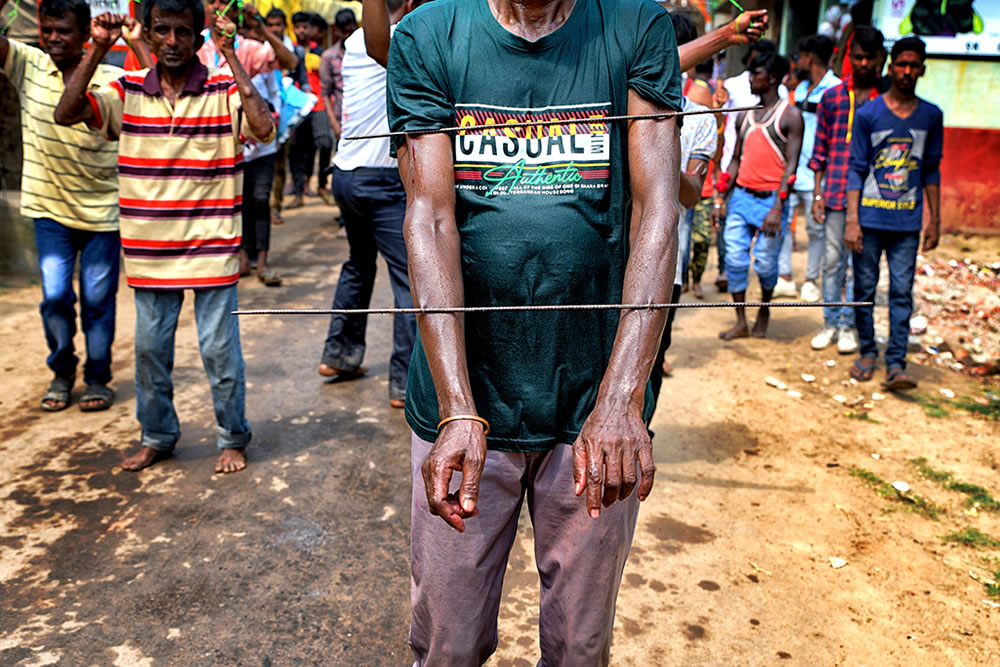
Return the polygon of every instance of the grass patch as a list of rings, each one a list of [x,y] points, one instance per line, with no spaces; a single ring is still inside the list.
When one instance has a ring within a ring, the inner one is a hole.
[[[996,549],[1000,548],[1000,540],[984,533],[973,527],[967,527],[960,531],[950,533],[941,538],[947,543],[955,543],[974,548],[983,548]]]
[[[987,400],[986,404],[980,403],[973,399],[966,397],[962,397],[952,401],[953,405],[961,409],[996,421],[1000,421],[1000,396],[989,394],[983,397]]]
[[[993,583],[985,583],[986,594],[991,597],[1000,599],[1000,582],[1000,573],[1000,569],[996,569],[992,574]]]
[[[938,520],[941,514],[945,513],[944,509],[929,499],[914,493],[900,494],[890,484],[873,472],[852,466],[848,470],[849,474],[861,481],[878,495],[893,502],[900,503],[907,511],[914,512],[933,520]]]
[[[869,412],[865,411],[847,411],[844,413],[847,418],[854,420],[863,421],[876,424],[883,424],[883,421],[873,418]]]
[[[971,508],[976,508],[991,512],[1000,512],[1000,501],[996,500],[984,487],[955,479],[953,473],[946,471],[936,470],[928,465],[926,457],[919,457],[909,461],[917,470],[920,475],[939,484],[948,490],[967,495],[965,506]]]
[[[946,406],[951,403],[945,399],[933,397],[920,392],[914,392],[909,395],[913,400],[919,404],[927,416],[933,418],[947,418],[950,414]]]

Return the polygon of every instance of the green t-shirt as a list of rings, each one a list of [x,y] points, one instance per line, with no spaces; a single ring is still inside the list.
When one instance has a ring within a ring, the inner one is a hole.
[[[504,30],[483,0],[434,0],[406,16],[391,40],[387,87],[389,124],[394,131],[521,121],[580,118],[581,124],[481,131],[453,136],[457,226],[461,236],[461,257],[466,305],[591,304],[620,303],[625,272],[631,196],[628,175],[626,123],[601,123],[603,116],[626,114],[629,87],[655,103],[679,111],[681,98],[677,48],[669,14],[652,0],[579,0],[563,27],[533,43]],[[508,451],[538,451],[573,442],[594,405],[618,329],[618,311],[474,313],[466,316],[467,361],[477,412],[491,423],[488,447]],[[419,437],[433,442],[440,417],[433,383],[422,344],[417,340],[410,366],[406,406],[407,421]],[[652,416],[651,393],[647,390],[645,418]]]

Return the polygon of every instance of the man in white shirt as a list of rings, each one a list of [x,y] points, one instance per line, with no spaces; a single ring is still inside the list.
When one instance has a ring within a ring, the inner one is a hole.
[[[368,308],[375,279],[377,254],[381,253],[387,264],[396,307],[412,307],[408,275],[408,266],[403,231],[406,197],[395,159],[390,157],[389,139],[341,141],[333,163],[333,193],[342,210],[351,254],[343,266],[333,301],[333,309]],[[342,66],[343,88],[342,132],[344,137],[388,133],[386,102],[386,70],[366,53],[363,29],[359,29],[345,40]],[[362,315],[333,315],[318,370],[322,376],[356,376],[367,372],[360,367],[365,351],[366,317]],[[393,351],[389,368],[389,404],[398,409],[404,406],[409,362],[416,335],[416,323],[414,315],[394,315]],[[392,28],[413,5],[403,0],[387,0]]]

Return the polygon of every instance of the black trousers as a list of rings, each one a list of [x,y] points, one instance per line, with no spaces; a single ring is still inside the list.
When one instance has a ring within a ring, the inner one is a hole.
[[[245,250],[251,258],[256,256],[258,251],[268,251],[269,247],[271,223],[269,201],[274,174],[276,155],[270,154],[244,163],[243,168],[242,235],[241,248]]]

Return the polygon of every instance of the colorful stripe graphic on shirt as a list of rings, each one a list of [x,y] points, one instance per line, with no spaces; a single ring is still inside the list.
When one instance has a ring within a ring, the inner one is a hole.
[[[517,108],[469,104],[456,104],[458,126],[496,125],[496,129],[485,129],[457,133],[454,138],[456,188],[481,192],[486,197],[529,194],[556,195],[574,194],[580,189],[607,189],[610,173],[610,137],[608,124],[602,120],[610,114],[610,102],[561,107]],[[544,125],[551,120],[567,121],[575,119],[581,122],[562,125]],[[538,126],[504,127],[510,123],[539,122]]]

